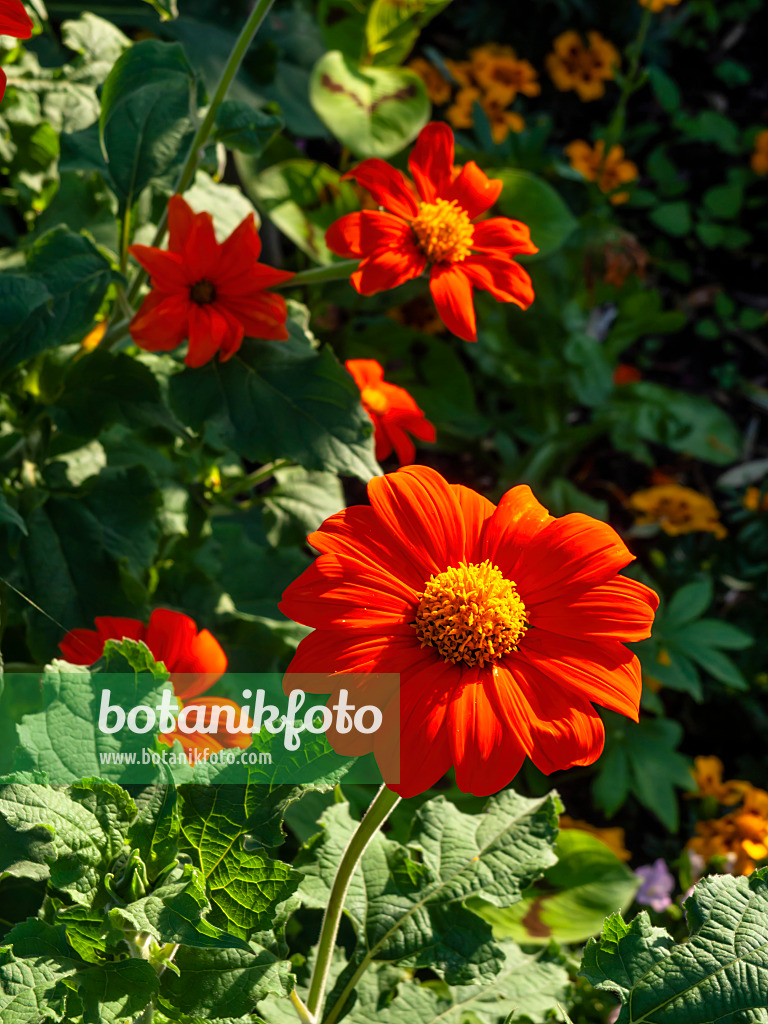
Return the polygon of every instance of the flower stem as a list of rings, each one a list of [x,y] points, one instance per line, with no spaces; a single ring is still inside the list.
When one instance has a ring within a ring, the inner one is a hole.
[[[268,479],[281,469],[293,465],[292,461],[282,458],[269,463],[234,481],[226,487],[217,492],[217,498],[227,498],[240,492],[245,491]]]
[[[202,150],[207,142],[213,126],[217,110],[224,99],[252,41],[275,0],[258,0],[247,19],[225,66],[207,111],[196,132],[187,157],[174,189],[174,193],[182,194],[191,183],[199,161]],[[133,304],[142,285],[146,272],[141,268],[135,276],[128,293],[128,302]],[[152,247],[159,247],[163,240],[167,229],[167,205],[152,243]]]
[[[352,877],[368,845],[401,798],[383,784],[378,793],[350,840],[337,869],[321,929],[316,961],[311,980],[306,1006],[311,1016],[317,1019],[321,1010],[335,943],[346,897]]]
[[[338,262],[325,266],[317,267],[297,273],[290,279],[270,286],[270,290],[276,290],[301,286],[318,284],[338,280],[342,280],[350,276],[359,266],[359,260],[347,260]]]
[[[631,52],[630,63],[627,73],[623,81],[623,86],[618,103],[607,129],[604,150],[604,160],[611,147],[619,141],[624,130],[627,103],[630,97],[641,84],[640,62],[647,34],[653,15],[652,9],[648,6],[644,10],[636,38],[627,49]]]

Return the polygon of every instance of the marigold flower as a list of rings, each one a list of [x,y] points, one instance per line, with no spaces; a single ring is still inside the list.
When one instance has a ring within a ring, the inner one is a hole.
[[[563,813],[559,820],[559,826],[561,830],[573,829],[586,832],[598,839],[612,851],[620,860],[625,862],[631,860],[631,852],[626,849],[625,842],[625,830],[620,827],[611,827],[601,828],[582,820],[576,820]]]
[[[490,123],[492,140],[497,144],[503,142],[511,131],[519,133],[525,129],[525,122],[522,116],[514,111],[504,109],[498,102],[490,98],[490,93],[481,100],[481,106]]]
[[[405,389],[384,381],[384,369],[378,361],[371,359],[348,360],[345,365],[360,389],[362,403],[374,425],[375,452],[377,460],[381,462],[391,454],[394,448],[401,465],[412,464],[415,458],[415,447],[408,433],[424,441],[434,442],[436,438],[435,428],[426,418],[423,412]]]
[[[743,506],[750,511],[756,512],[761,511],[768,511],[768,492],[763,493],[760,487],[755,486],[751,486],[746,489],[743,499]]]
[[[524,484],[505,493],[498,507],[466,486],[451,485],[429,467],[411,466],[368,483],[369,506],[352,506],[329,518],[308,540],[322,554],[283,594],[281,611],[315,630],[300,643],[283,684],[287,693],[293,688],[290,673],[329,673],[337,677],[315,683],[313,692],[348,689],[351,703],[370,704],[367,677],[349,673],[399,673],[400,782],[390,787],[405,797],[425,791],[454,764],[459,789],[480,796],[499,791],[518,773],[526,754],[543,773],[595,762],[604,747],[604,727],[592,704],[596,702],[637,720],[641,685],[639,662],[623,643],[648,637],[659,598],[649,588],[617,573],[634,558],[612,527],[579,513],[553,518]],[[386,706],[384,727],[369,738],[372,749],[381,765],[390,754]],[[327,736],[341,754],[346,752],[343,735]]]
[[[19,39],[29,39],[32,34],[33,24],[20,0],[3,0],[0,4],[0,35],[10,36]],[[7,79],[4,71],[0,67],[0,101],[4,97]]]
[[[750,783],[742,780],[733,780],[723,781],[723,775],[724,767],[722,762],[717,756],[696,756],[694,760],[694,765],[692,773],[697,788],[696,792],[688,795],[693,797],[704,798],[713,798],[720,804],[727,806],[734,805],[740,802],[748,791],[752,788]]]
[[[148,625],[139,620],[119,617],[99,617],[95,619],[95,630],[77,628],[68,632],[59,645],[65,659],[75,665],[92,665],[102,657],[106,641],[126,638],[144,642],[157,662],[164,663],[169,672],[175,695],[183,707],[192,704],[206,708],[204,723],[211,724],[211,706],[232,707],[239,722],[240,707],[233,701],[222,697],[201,697],[227,670],[227,658],[219,643],[207,629],[198,630],[194,621],[184,614],[159,607],[152,612]],[[171,747],[177,739],[188,756],[209,757],[211,753],[235,746],[245,748],[251,744],[249,733],[230,732],[223,726],[217,733],[184,733],[177,729],[169,734],[158,734],[158,740]]]
[[[694,532],[712,532],[719,540],[727,535],[727,530],[720,521],[720,514],[712,499],[690,488],[674,484],[660,484],[634,493],[629,499],[628,505],[636,515],[638,525],[659,524],[662,530],[671,536]]]
[[[698,822],[695,827],[696,835],[686,844],[686,848],[699,856],[707,863],[716,858],[723,858],[728,870],[737,875],[748,875],[754,871],[758,862],[768,859],[768,792],[750,786],[744,796],[742,806],[720,818]]]
[[[442,105],[450,99],[451,93],[451,85],[443,76],[438,68],[422,57],[416,57],[406,65],[419,76],[424,83],[429,100],[435,105]]]
[[[663,10],[666,6],[677,6],[682,0],[638,0],[641,6],[648,8],[654,13],[658,13]]]
[[[759,132],[754,141],[754,150],[749,161],[753,172],[761,176],[768,174],[768,128]]]
[[[472,61],[454,61],[447,58],[444,63],[447,69],[457,84],[463,87],[477,85],[476,81],[474,77]]]
[[[134,244],[128,250],[150,275],[152,289],[130,323],[130,334],[138,346],[150,351],[170,351],[189,338],[185,363],[192,367],[203,366],[218,353],[220,361],[227,361],[238,351],[245,335],[267,340],[285,340],[287,311],[284,297],[264,290],[294,275],[257,262],[262,247],[254,218],[251,213],[222,244],[217,243],[211,215],[207,212],[195,213],[180,195],[174,195],[168,203],[169,250]]]
[[[637,179],[639,173],[636,163],[626,159],[623,147],[616,145],[612,146],[606,157],[604,153],[604,140],[598,140],[593,147],[583,140],[575,140],[566,147],[565,151],[573,168],[581,173],[587,180],[596,182],[603,193],[612,193],[609,197],[611,203],[616,204],[625,202],[629,197],[628,191],[617,193],[614,191],[622,185]]]
[[[533,97],[539,95],[540,91],[537,72],[529,62],[518,58],[513,48],[494,44],[490,44],[471,51],[471,64],[474,77],[477,82],[485,91],[489,99],[504,108],[514,101],[518,93]]]
[[[553,41],[553,52],[546,57],[546,67],[555,87],[561,91],[575,90],[582,101],[586,102],[601,98],[605,92],[605,81],[614,79],[614,67],[621,63],[617,49],[598,32],[590,31],[587,36],[589,42],[586,47],[578,31],[568,30]]]
[[[445,117],[453,127],[459,129],[467,129],[472,127],[474,123],[474,104],[482,100],[482,91],[475,86],[467,86],[459,89],[454,98],[454,102],[445,110]]]
[[[408,159],[416,190],[397,169],[380,159],[367,159],[344,177],[355,177],[386,210],[349,213],[331,225],[326,234],[328,248],[347,258],[363,257],[358,270],[352,274],[351,283],[362,295],[371,295],[395,287],[418,276],[430,266],[430,290],[440,316],[448,328],[465,341],[477,340],[472,287],[489,291],[498,301],[513,302],[525,310],[535,298],[529,276],[512,257],[538,251],[531,241],[529,229],[520,222],[498,217],[475,223],[497,200],[503,183],[488,178],[473,161],[455,169],[453,132],[446,124],[432,122],[422,130]]]

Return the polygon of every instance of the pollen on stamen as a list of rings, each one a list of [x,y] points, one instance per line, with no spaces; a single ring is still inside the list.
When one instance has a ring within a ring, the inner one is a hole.
[[[514,582],[505,578],[497,566],[486,560],[481,563],[461,563],[429,578],[421,596],[413,625],[423,647],[433,646],[443,659],[454,664],[461,662],[469,666],[483,666],[516,651],[527,630],[526,609]]]
[[[466,211],[454,200],[437,199],[434,204],[422,203],[417,216],[411,225],[421,249],[428,260],[433,263],[446,262],[451,263],[463,261],[470,253],[474,235],[474,228]]]

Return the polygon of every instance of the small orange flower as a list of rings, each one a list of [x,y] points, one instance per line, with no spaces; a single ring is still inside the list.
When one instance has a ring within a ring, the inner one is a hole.
[[[33,24],[26,12],[20,0],[3,0],[0,4],[0,35],[10,36],[19,39],[29,39],[32,34]],[[4,96],[7,78],[4,72],[0,67],[0,101]]]
[[[762,493],[761,488],[755,486],[751,486],[746,489],[743,500],[743,506],[750,511],[756,512],[761,511],[761,512],[768,511],[768,492]]]
[[[493,141],[498,144],[504,141],[510,132],[520,133],[525,127],[525,122],[522,116],[514,111],[504,109],[497,101],[490,98],[490,93],[481,100],[481,106],[489,120]]]
[[[605,92],[605,82],[614,78],[614,67],[620,64],[619,54],[615,47],[596,31],[589,31],[588,36],[589,43],[586,47],[579,33],[573,30],[569,30],[557,37],[553,44],[553,52],[546,57],[546,66],[555,87],[561,91],[576,91],[582,101],[586,102],[601,98]]]
[[[512,257],[539,251],[531,241],[529,229],[520,222],[500,217],[474,222],[496,202],[503,182],[488,178],[474,162],[454,168],[454,139],[450,127],[433,121],[422,130],[408,159],[414,186],[397,169],[380,159],[366,159],[344,177],[355,177],[385,210],[349,213],[330,226],[325,239],[331,251],[348,258],[362,258],[359,269],[352,274],[351,283],[362,295],[372,295],[395,287],[421,275],[429,266],[430,290],[440,317],[451,331],[466,341],[477,340],[472,288],[487,290],[499,301],[512,302],[526,310],[534,298],[530,277]]]
[[[663,10],[666,6],[677,6],[682,0],[639,0],[640,5],[649,9],[654,13],[658,13]]]
[[[616,366],[612,376],[613,382],[616,386],[620,386],[637,382],[642,380],[642,374],[637,368],[630,365],[621,363]]]
[[[696,756],[694,760],[693,777],[697,787],[697,791],[692,796],[701,798],[714,797],[718,803],[727,806],[735,805],[741,801],[746,793],[752,788],[750,783],[740,780],[722,781],[724,767],[722,762],[717,756]]]
[[[473,86],[477,84],[473,73],[472,61],[455,61],[448,59],[444,61],[446,67],[457,84],[462,87]]]
[[[698,822],[695,827],[695,835],[687,844],[687,848],[700,856],[706,864],[717,858],[723,858],[726,870],[738,875],[749,875],[755,870],[757,863],[768,859],[768,793],[749,785],[741,806],[720,818]]]
[[[436,438],[435,428],[426,418],[423,412],[405,389],[384,381],[384,369],[378,361],[371,359],[348,360],[345,364],[361,391],[361,400],[374,425],[374,435],[376,450],[376,458],[380,463],[389,456],[394,448],[401,465],[413,464],[415,457],[415,447],[407,433],[427,442],[434,442]]]
[[[78,628],[69,631],[59,645],[65,659],[75,665],[92,665],[102,657],[107,640],[131,639],[144,642],[157,662],[164,663],[169,672],[175,695],[183,706],[193,705],[205,708],[204,725],[210,724],[212,706],[232,707],[238,722],[240,706],[225,697],[199,697],[215,683],[227,669],[227,658],[219,643],[208,630],[199,631],[193,620],[187,615],[160,607],[152,612],[148,625],[136,619],[113,617],[97,617],[94,630]],[[178,739],[188,757],[206,757],[227,747],[249,747],[251,740],[249,733],[229,732],[225,725],[216,734],[202,733],[185,733],[177,729],[171,733],[158,735],[159,741],[171,747]]]
[[[284,614],[314,630],[301,641],[284,681],[286,693],[293,688],[291,673],[302,673],[302,688],[321,693],[348,688],[351,704],[371,703],[371,673],[399,673],[397,719],[388,723],[385,703],[383,731],[370,736],[365,750],[355,736],[353,754],[392,755],[385,742],[395,730],[400,740],[400,782],[390,787],[409,797],[430,788],[454,764],[459,789],[480,796],[499,791],[517,774],[527,754],[543,773],[595,762],[604,748],[603,724],[592,705],[598,703],[637,720],[641,685],[639,659],[623,645],[649,636],[658,598],[648,587],[617,573],[634,558],[615,531],[608,525],[579,513],[553,518],[524,484],[508,491],[497,506],[468,487],[450,484],[430,467],[411,466],[372,480],[367,487],[370,505],[350,507],[332,516],[307,540],[322,554],[284,593],[280,607]],[[328,739],[342,755],[349,750],[342,733]],[[332,673],[313,685],[303,673]]]
[[[625,862],[631,859],[631,852],[626,849],[625,842],[625,829],[617,827],[600,828],[582,820],[575,820],[563,813],[559,820],[559,826],[562,831],[570,829],[587,832],[602,842],[621,860]]]
[[[587,180],[596,182],[603,193],[610,193],[610,202],[614,204],[625,202],[629,197],[629,193],[625,191],[618,194],[615,190],[622,185],[637,179],[639,174],[637,166],[632,161],[625,159],[624,149],[619,145],[613,145],[605,157],[603,140],[598,140],[593,147],[583,140],[575,140],[566,147],[565,151],[573,168],[581,173]]]
[[[454,102],[446,109],[445,115],[450,124],[456,129],[467,129],[472,127],[474,123],[474,104],[481,101],[482,95],[481,90],[474,86],[466,86],[459,89],[454,98]]]
[[[260,339],[287,340],[285,299],[264,289],[290,279],[294,275],[257,262],[261,245],[253,214],[247,216],[223,244],[217,243],[211,215],[205,212],[196,214],[180,195],[174,195],[168,203],[169,250],[136,244],[128,250],[150,275],[152,289],[131,321],[130,332],[137,345],[149,351],[170,351],[189,338],[189,346],[185,361],[188,366],[199,367],[208,362],[218,353],[220,361],[227,361],[238,351],[245,335]]]
[[[663,531],[672,537],[691,532],[712,532],[719,540],[727,535],[727,531],[720,521],[720,514],[712,499],[690,488],[673,483],[661,484],[634,493],[629,500],[629,506],[637,516],[637,525],[646,525],[658,523]]]
[[[750,160],[751,167],[755,174],[762,176],[768,175],[768,128],[759,132],[756,137],[754,143],[754,150]]]
[[[529,61],[519,59],[512,47],[490,44],[471,51],[471,64],[474,77],[489,99],[503,108],[513,102],[518,93],[533,97],[539,95],[540,90],[537,73]]]
[[[443,77],[438,68],[422,57],[416,57],[406,65],[419,76],[424,83],[430,102],[436,105],[442,105],[450,99],[451,93],[451,84]]]

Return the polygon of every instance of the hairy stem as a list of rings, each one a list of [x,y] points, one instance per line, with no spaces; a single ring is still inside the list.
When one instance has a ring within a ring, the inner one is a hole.
[[[359,266],[359,260],[348,260],[313,268],[297,273],[290,279],[271,286],[271,290],[276,290],[301,286],[318,284],[348,278]]]
[[[257,0],[238,38],[226,64],[207,111],[196,132],[187,157],[174,189],[174,193],[182,194],[191,183],[199,161],[201,152],[209,138],[218,108],[228,92],[229,87],[238,70],[253,39],[273,4],[274,0]],[[146,272],[140,268],[131,284],[128,294],[128,302],[133,304],[143,283]],[[167,228],[167,206],[152,242],[152,247],[159,247],[165,236]]]
[[[351,838],[339,864],[333,883],[328,903],[322,924],[316,962],[312,975],[307,1003],[307,1008],[311,1016],[317,1019],[321,1010],[337,935],[346,897],[352,877],[368,845],[401,798],[383,785]]]

